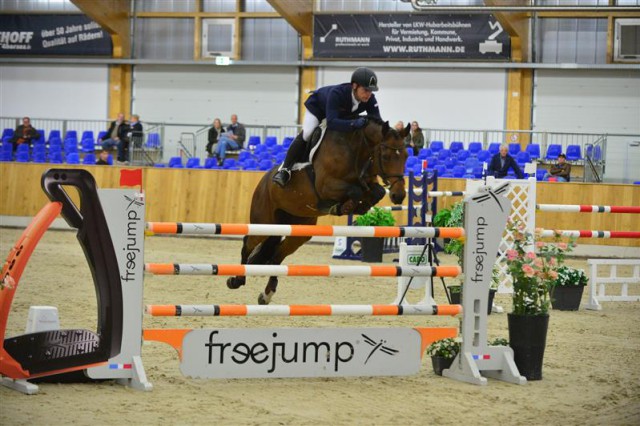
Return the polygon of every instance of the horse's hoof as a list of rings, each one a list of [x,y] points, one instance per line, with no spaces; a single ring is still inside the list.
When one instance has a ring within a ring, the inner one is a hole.
[[[230,289],[237,289],[243,285],[245,284],[244,280],[237,279],[236,277],[231,277],[227,279],[227,287]]]
[[[258,299],[258,304],[261,305],[268,305],[270,302],[271,297],[267,297],[263,294],[265,293],[260,293]]]

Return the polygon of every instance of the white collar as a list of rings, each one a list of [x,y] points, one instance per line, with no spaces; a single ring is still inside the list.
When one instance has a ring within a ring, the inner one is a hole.
[[[352,91],[351,89],[352,107],[352,112],[356,111],[360,103],[355,97],[353,89]]]

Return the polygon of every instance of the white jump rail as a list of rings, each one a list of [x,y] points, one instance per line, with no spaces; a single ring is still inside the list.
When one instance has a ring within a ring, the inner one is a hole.
[[[599,302],[608,301],[640,301],[640,295],[628,295],[628,284],[636,284],[640,285],[640,259],[590,259],[586,262],[590,265],[589,296],[589,301],[585,308],[591,310],[603,310]],[[605,284],[622,284],[621,295],[606,295],[605,288]],[[622,277],[617,275],[617,266],[633,266],[632,276]],[[598,266],[610,266],[610,273],[608,277],[598,277]]]

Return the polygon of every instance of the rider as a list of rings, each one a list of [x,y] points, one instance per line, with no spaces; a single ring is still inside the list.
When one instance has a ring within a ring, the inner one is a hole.
[[[363,128],[366,124],[366,119],[362,117],[352,118],[365,111],[368,115],[381,119],[376,97],[371,93],[378,90],[378,81],[375,72],[369,68],[361,67],[353,72],[350,83],[345,83],[337,85],[323,87],[314,91],[305,102],[306,112],[303,124],[303,129],[290,146],[283,164],[278,172],[273,177],[273,181],[283,188],[291,178],[291,167],[306,151],[306,145],[309,141],[313,132],[320,122],[326,118],[328,130],[347,132]]]

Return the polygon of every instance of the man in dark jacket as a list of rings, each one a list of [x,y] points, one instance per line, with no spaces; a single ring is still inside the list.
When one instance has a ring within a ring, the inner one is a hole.
[[[220,136],[216,150],[215,155],[218,159],[218,164],[222,165],[226,156],[226,151],[231,150],[237,150],[242,149],[246,136],[246,131],[244,126],[238,122],[238,118],[236,114],[232,114],[231,117],[231,124],[227,127],[227,131]]]
[[[21,120],[23,124],[17,127],[11,140],[11,142],[13,145],[13,151],[15,152],[18,145],[25,143],[30,145],[32,141],[39,139],[40,135],[31,125],[29,117],[25,117]]]
[[[503,178],[507,175],[509,168],[513,169],[518,179],[524,179],[524,176],[515,159],[508,154],[508,145],[502,144],[499,149],[499,153],[494,155],[492,158],[487,171],[487,175],[496,177],[497,178]]]
[[[320,122],[326,118],[328,130],[347,132],[363,128],[366,124],[365,118],[356,116],[365,111],[369,115],[381,119],[376,97],[371,93],[378,90],[378,82],[376,74],[371,69],[362,67],[355,70],[351,78],[351,82],[332,86],[325,86],[313,92],[305,102],[306,111],[303,124],[303,129],[290,146],[283,164],[278,172],[273,176],[273,181],[283,188],[291,178],[291,167],[299,160],[306,150],[306,145],[309,141],[313,132]]]
[[[143,137],[143,127],[139,120],[139,115],[133,114],[129,123],[126,127],[125,133],[125,137],[121,139],[117,146],[117,162],[120,164],[127,163],[130,156],[132,145],[137,147],[142,145]]]
[[[101,141],[102,149],[108,151],[115,147],[126,137],[126,133],[128,128],[123,113],[118,113],[116,120],[112,121],[103,140],[98,140],[99,143]]]

